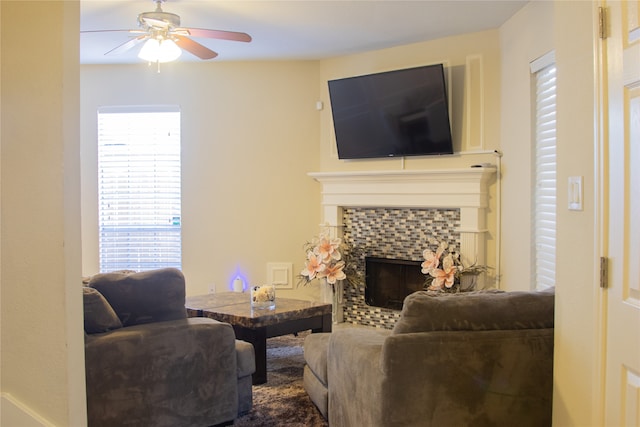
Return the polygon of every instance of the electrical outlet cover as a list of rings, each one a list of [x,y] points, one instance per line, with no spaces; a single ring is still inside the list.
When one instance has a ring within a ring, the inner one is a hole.
[[[284,262],[268,262],[267,265],[267,283],[275,285],[276,288],[283,289],[293,289],[293,277],[292,279],[293,264]]]

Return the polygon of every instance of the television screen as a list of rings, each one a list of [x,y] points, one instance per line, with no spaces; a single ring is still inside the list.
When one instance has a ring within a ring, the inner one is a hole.
[[[328,82],[338,155],[339,159],[347,159],[453,154],[446,87],[443,64],[432,65],[334,80]]]

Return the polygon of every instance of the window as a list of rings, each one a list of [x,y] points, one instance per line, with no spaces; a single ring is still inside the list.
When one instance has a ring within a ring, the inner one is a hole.
[[[105,272],[124,269],[140,271],[166,267],[181,268],[181,176],[180,153],[180,113],[177,107],[105,107],[98,110],[98,150],[99,244],[100,271]]]
[[[533,252],[533,284],[535,289],[541,290],[555,286],[556,243],[556,96],[556,71],[554,55],[552,53],[542,57],[531,64],[535,82],[535,132],[533,156],[533,177],[534,181],[533,194],[533,204],[534,208],[532,228]]]

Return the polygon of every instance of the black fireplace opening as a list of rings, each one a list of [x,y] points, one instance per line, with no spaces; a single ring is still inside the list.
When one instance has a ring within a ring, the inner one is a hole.
[[[421,262],[417,261],[372,257],[365,257],[365,300],[368,305],[372,306],[397,310],[401,310],[405,297],[412,293],[423,289],[423,285],[425,281],[425,276],[421,271]]]

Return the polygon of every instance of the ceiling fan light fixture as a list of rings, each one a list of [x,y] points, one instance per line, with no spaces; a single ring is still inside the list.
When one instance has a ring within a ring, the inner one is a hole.
[[[251,36],[242,32],[197,28],[180,27],[180,16],[172,13],[164,12],[161,7],[165,0],[153,0],[156,5],[156,10],[152,12],[143,12],[138,15],[138,21],[139,29],[131,30],[91,30],[85,32],[128,32],[134,36],[127,41],[110,50],[106,54],[127,52],[135,46],[142,46],[138,53],[139,58],[150,63],[157,62],[159,70],[159,63],[174,61],[179,58],[184,50],[202,60],[209,60],[215,58],[218,54],[204,45],[192,39],[191,37],[227,40],[231,41],[248,42],[252,40]]]
[[[169,39],[164,39],[150,38],[145,43],[138,54],[138,57],[149,62],[157,62],[161,63],[173,61],[180,57],[182,50],[177,46],[173,40]]]

